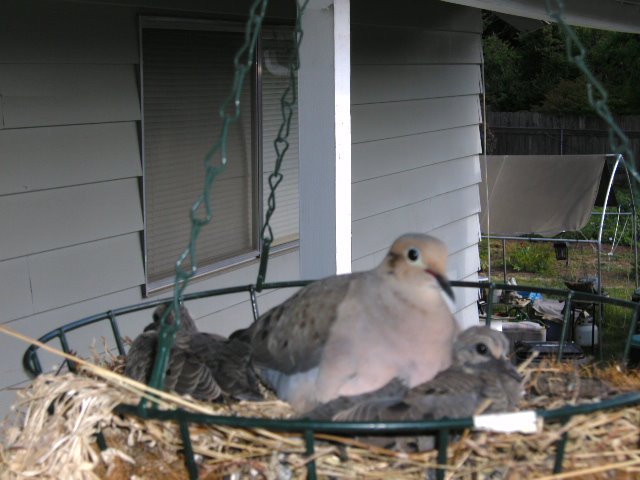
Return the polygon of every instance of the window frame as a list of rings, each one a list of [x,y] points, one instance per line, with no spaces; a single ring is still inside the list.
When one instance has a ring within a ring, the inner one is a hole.
[[[262,66],[263,62],[262,41],[260,37],[254,53],[254,67],[250,76],[251,85],[250,89],[253,104],[251,124],[252,132],[251,146],[252,152],[251,165],[253,178],[251,188],[253,218],[249,219],[254,230],[256,248],[241,254],[222,259],[205,265],[200,265],[192,280],[200,280],[257,262],[260,257],[262,240],[261,235],[265,212],[263,184],[264,171],[263,152],[263,129]],[[147,220],[148,216],[147,193],[148,177],[146,173],[145,138],[143,36],[143,29],[189,30],[245,33],[245,23],[210,19],[163,16],[139,15],[138,20],[139,63],[138,68],[141,118],[140,123],[140,142],[142,173],[141,181],[143,213],[143,256],[145,275],[145,282],[142,293],[145,297],[165,291],[173,287],[175,280],[174,275],[158,280],[150,281],[148,273],[148,261]],[[271,254],[276,255],[299,249],[299,234],[297,239],[271,247]],[[194,203],[201,190],[199,185],[194,188]],[[264,26],[270,28],[286,27],[289,25],[276,24]],[[211,137],[211,143],[216,142],[217,133]]]

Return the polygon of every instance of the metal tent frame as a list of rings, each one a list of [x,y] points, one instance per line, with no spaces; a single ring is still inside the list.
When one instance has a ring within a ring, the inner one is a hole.
[[[615,158],[608,183],[604,201],[603,210],[601,214],[597,240],[581,239],[576,239],[561,237],[550,238],[548,237],[533,237],[534,232],[528,236],[491,235],[490,233],[483,234],[482,238],[489,240],[503,240],[503,269],[504,283],[507,283],[505,252],[504,246],[506,240],[523,240],[533,242],[563,242],[579,244],[579,243],[596,245],[597,253],[597,294],[602,295],[602,238],[606,216],[613,214],[606,211],[614,181],[616,175],[620,166],[624,169],[631,198],[631,212],[624,212],[632,216],[632,230],[634,253],[634,269],[635,287],[639,288],[638,255],[637,224],[634,191],[632,186],[631,179],[622,154],[606,154],[604,159]],[[488,271],[489,280],[491,280],[491,266],[489,262]]]

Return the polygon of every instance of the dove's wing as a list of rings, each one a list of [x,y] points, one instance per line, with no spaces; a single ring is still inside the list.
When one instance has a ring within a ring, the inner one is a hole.
[[[403,398],[373,398],[355,404],[335,414],[332,419],[339,421],[405,421],[428,420],[446,418],[460,418],[473,415],[476,409],[481,403],[479,391],[483,386],[482,381],[478,376],[467,373],[455,366],[438,375],[432,380],[409,390]]]
[[[299,291],[283,303],[262,315],[247,331],[253,351],[253,360],[257,366],[275,370],[288,374],[306,371],[315,367],[320,363],[323,347],[327,340],[332,326],[336,319],[338,307],[346,295],[351,281],[361,273],[331,277],[311,283]]]
[[[199,333],[191,337],[190,351],[202,357],[220,387],[225,394],[238,399],[247,400],[263,400],[258,378],[251,363],[251,346],[246,342],[236,339],[227,340],[223,337],[206,333]]]
[[[211,372],[200,355],[190,352],[189,348],[190,336],[186,334],[178,334],[171,350],[165,377],[164,388],[168,391],[172,390],[182,394],[190,394],[195,398],[203,400],[215,400],[221,392]],[[141,382],[148,383],[155,360],[155,356],[157,349],[158,333],[156,329],[151,329],[136,337],[126,357],[125,375]]]
[[[489,367],[482,372],[482,376],[485,380],[485,390],[484,394],[486,398],[492,398],[492,403],[487,410],[491,412],[510,411],[515,410],[523,396],[524,392],[523,383],[524,379],[510,362],[505,360],[498,360],[490,362]]]
[[[182,350],[180,351],[172,352],[170,363],[167,373],[165,386],[167,390],[173,390],[181,394],[190,394],[196,399],[208,401],[214,400],[221,395],[221,390],[216,381],[211,371],[201,357],[196,356],[186,351]]]
[[[408,388],[400,378],[395,378],[379,389],[374,391],[352,396],[341,396],[318,406],[301,417],[319,420],[335,420],[336,415],[353,408],[361,404],[375,403],[387,400],[394,402],[400,401],[406,393]],[[368,420],[364,413],[357,412],[352,419],[353,421]],[[358,416],[358,420],[354,419]]]
[[[148,331],[136,337],[129,350],[126,356],[126,362],[124,374],[128,377],[143,383],[148,383],[150,373],[153,365],[157,343],[157,333],[154,331]]]

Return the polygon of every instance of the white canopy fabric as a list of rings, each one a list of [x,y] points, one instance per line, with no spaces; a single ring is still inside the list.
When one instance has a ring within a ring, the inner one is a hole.
[[[640,33],[640,1],[636,0],[564,0],[564,18],[568,24],[592,28],[633,33]],[[443,0],[452,3],[479,8],[512,15],[548,21],[552,20],[547,14],[545,0]]]
[[[606,159],[606,155],[548,155],[542,156],[507,155],[505,156],[486,156],[486,173],[488,180],[489,227],[487,223],[487,192],[486,188],[484,157],[480,158],[483,180],[480,186],[481,210],[481,232],[492,235],[515,236],[534,234],[552,236],[565,231],[576,231],[584,227],[590,219]]]

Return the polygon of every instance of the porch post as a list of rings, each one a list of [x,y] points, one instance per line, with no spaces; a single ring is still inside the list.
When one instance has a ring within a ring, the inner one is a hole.
[[[303,17],[302,25],[304,33],[300,52],[301,60],[299,79],[300,229],[300,278],[318,278],[337,273],[346,273],[351,271],[351,131],[350,108],[350,0],[310,0]]]

